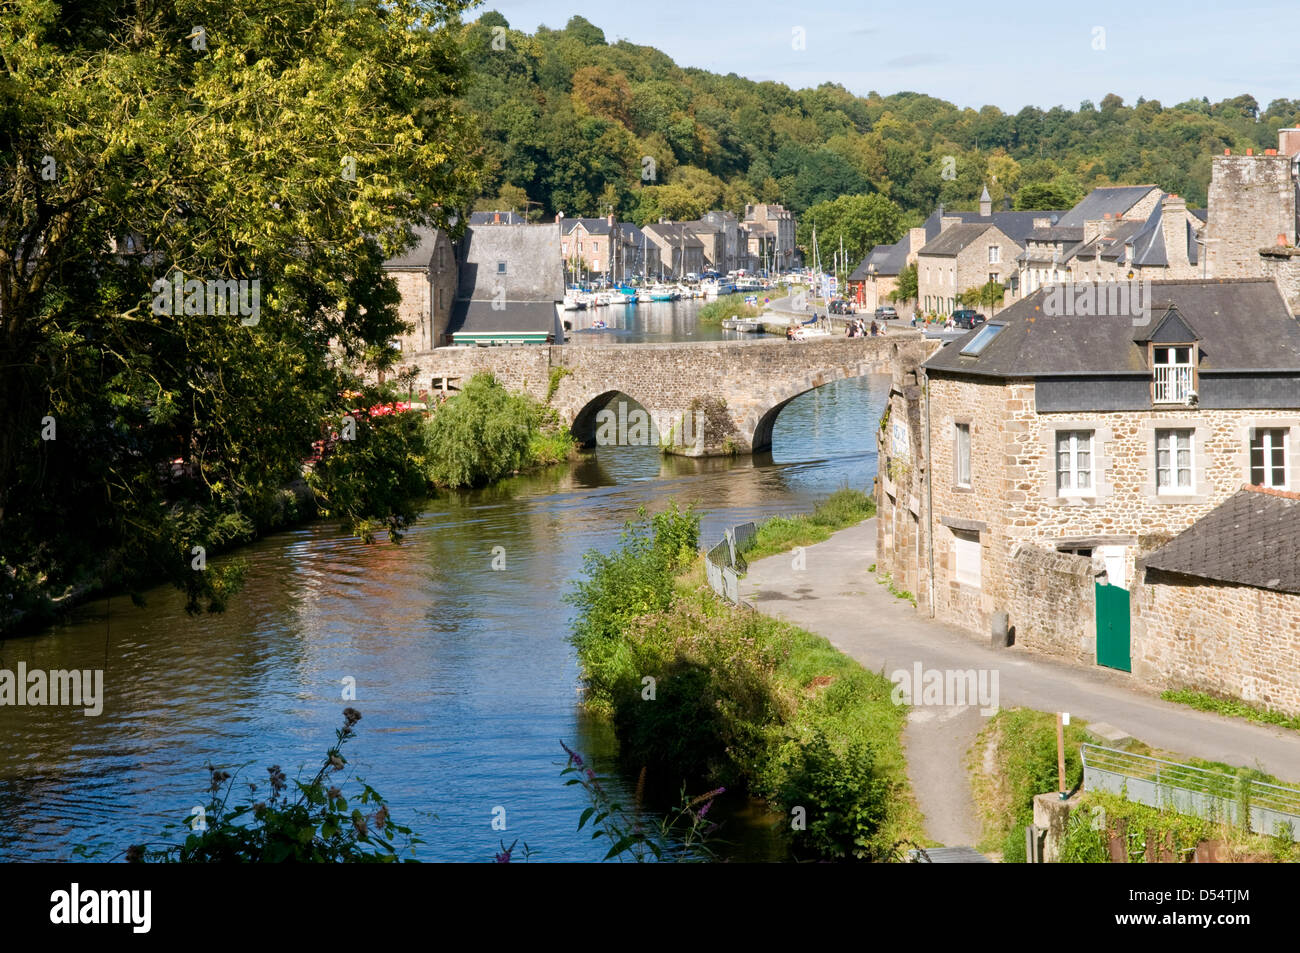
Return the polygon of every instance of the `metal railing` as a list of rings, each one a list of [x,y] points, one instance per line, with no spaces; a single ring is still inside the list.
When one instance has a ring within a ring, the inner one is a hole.
[[[724,530],[724,539],[707,552],[705,562],[706,574],[711,588],[720,596],[735,604],[740,604],[738,580],[749,568],[741,552],[756,535],[756,526],[752,521]]]
[[[1131,801],[1217,821],[1225,821],[1255,832],[1272,836],[1287,836],[1300,843],[1300,789],[1265,782],[1096,745],[1082,744],[1081,749],[1085,789],[1122,793]]]
[[[1188,365],[1154,365],[1154,403],[1184,403],[1192,389],[1192,367]]]

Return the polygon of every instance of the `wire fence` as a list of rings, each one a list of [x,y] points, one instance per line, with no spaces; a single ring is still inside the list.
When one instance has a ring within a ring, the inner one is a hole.
[[[742,552],[757,534],[756,526],[752,521],[725,529],[723,539],[706,553],[706,574],[711,588],[720,596],[735,604],[740,604],[738,580],[749,569]]]
[[[1300,841],[1300,789],[1272,784],[1253,779],[1100,746],[1085,744],[1081,746],[1085,789],[1125,794],[1128,799],[1150,806],[1235,824],[1258,833]]]

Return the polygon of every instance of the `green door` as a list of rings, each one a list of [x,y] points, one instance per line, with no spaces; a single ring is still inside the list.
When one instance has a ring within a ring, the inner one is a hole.
[[[1097,664],[1127,672],[1131,671],[1130,644],[1130,595],[1127,590],[1117,586],[1095,584],[1097,643]]]

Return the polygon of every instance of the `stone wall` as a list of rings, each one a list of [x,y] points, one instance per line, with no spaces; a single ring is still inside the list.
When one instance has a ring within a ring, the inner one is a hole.
[[[1225,155],[1214,157],[1208,198],[1209,278],[1257,277],[1262,275],[1259,249],[1275,245],[1279,234],[1285,235],[1288,245],[1296,245],[1296,192],[1291,170],[1291,159],[1284,155]]]
[[[1293,315],[1300,316],[1300,248],[1280,246],[1260,250],[1261,271],[1263,275],[1274,280]]]
[[[1294,715],[1300,715],[1300,596],[1149,571],[1144,585],[1135,588],[1132,603],[1131,651],[1134,675],[1160,688],[1189,688],[1239,698]]]
[[[1009,562],[1010,599],[1008,605],[1009,622],[1014,628],[1015,643],[1031,651],[1089,664],[1095,660],[1095,576],[1092,559],[1028,544],[1021,544],[1012,552]]]

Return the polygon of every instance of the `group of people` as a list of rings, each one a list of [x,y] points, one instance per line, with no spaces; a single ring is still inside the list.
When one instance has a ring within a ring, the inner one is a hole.
[[[853,321],[847,322],[847,337],[854,338],[852,337],[876,336],[885,332],[885,325],[879,324],[873,319],[868,330],[863,320],[859,318]]]

